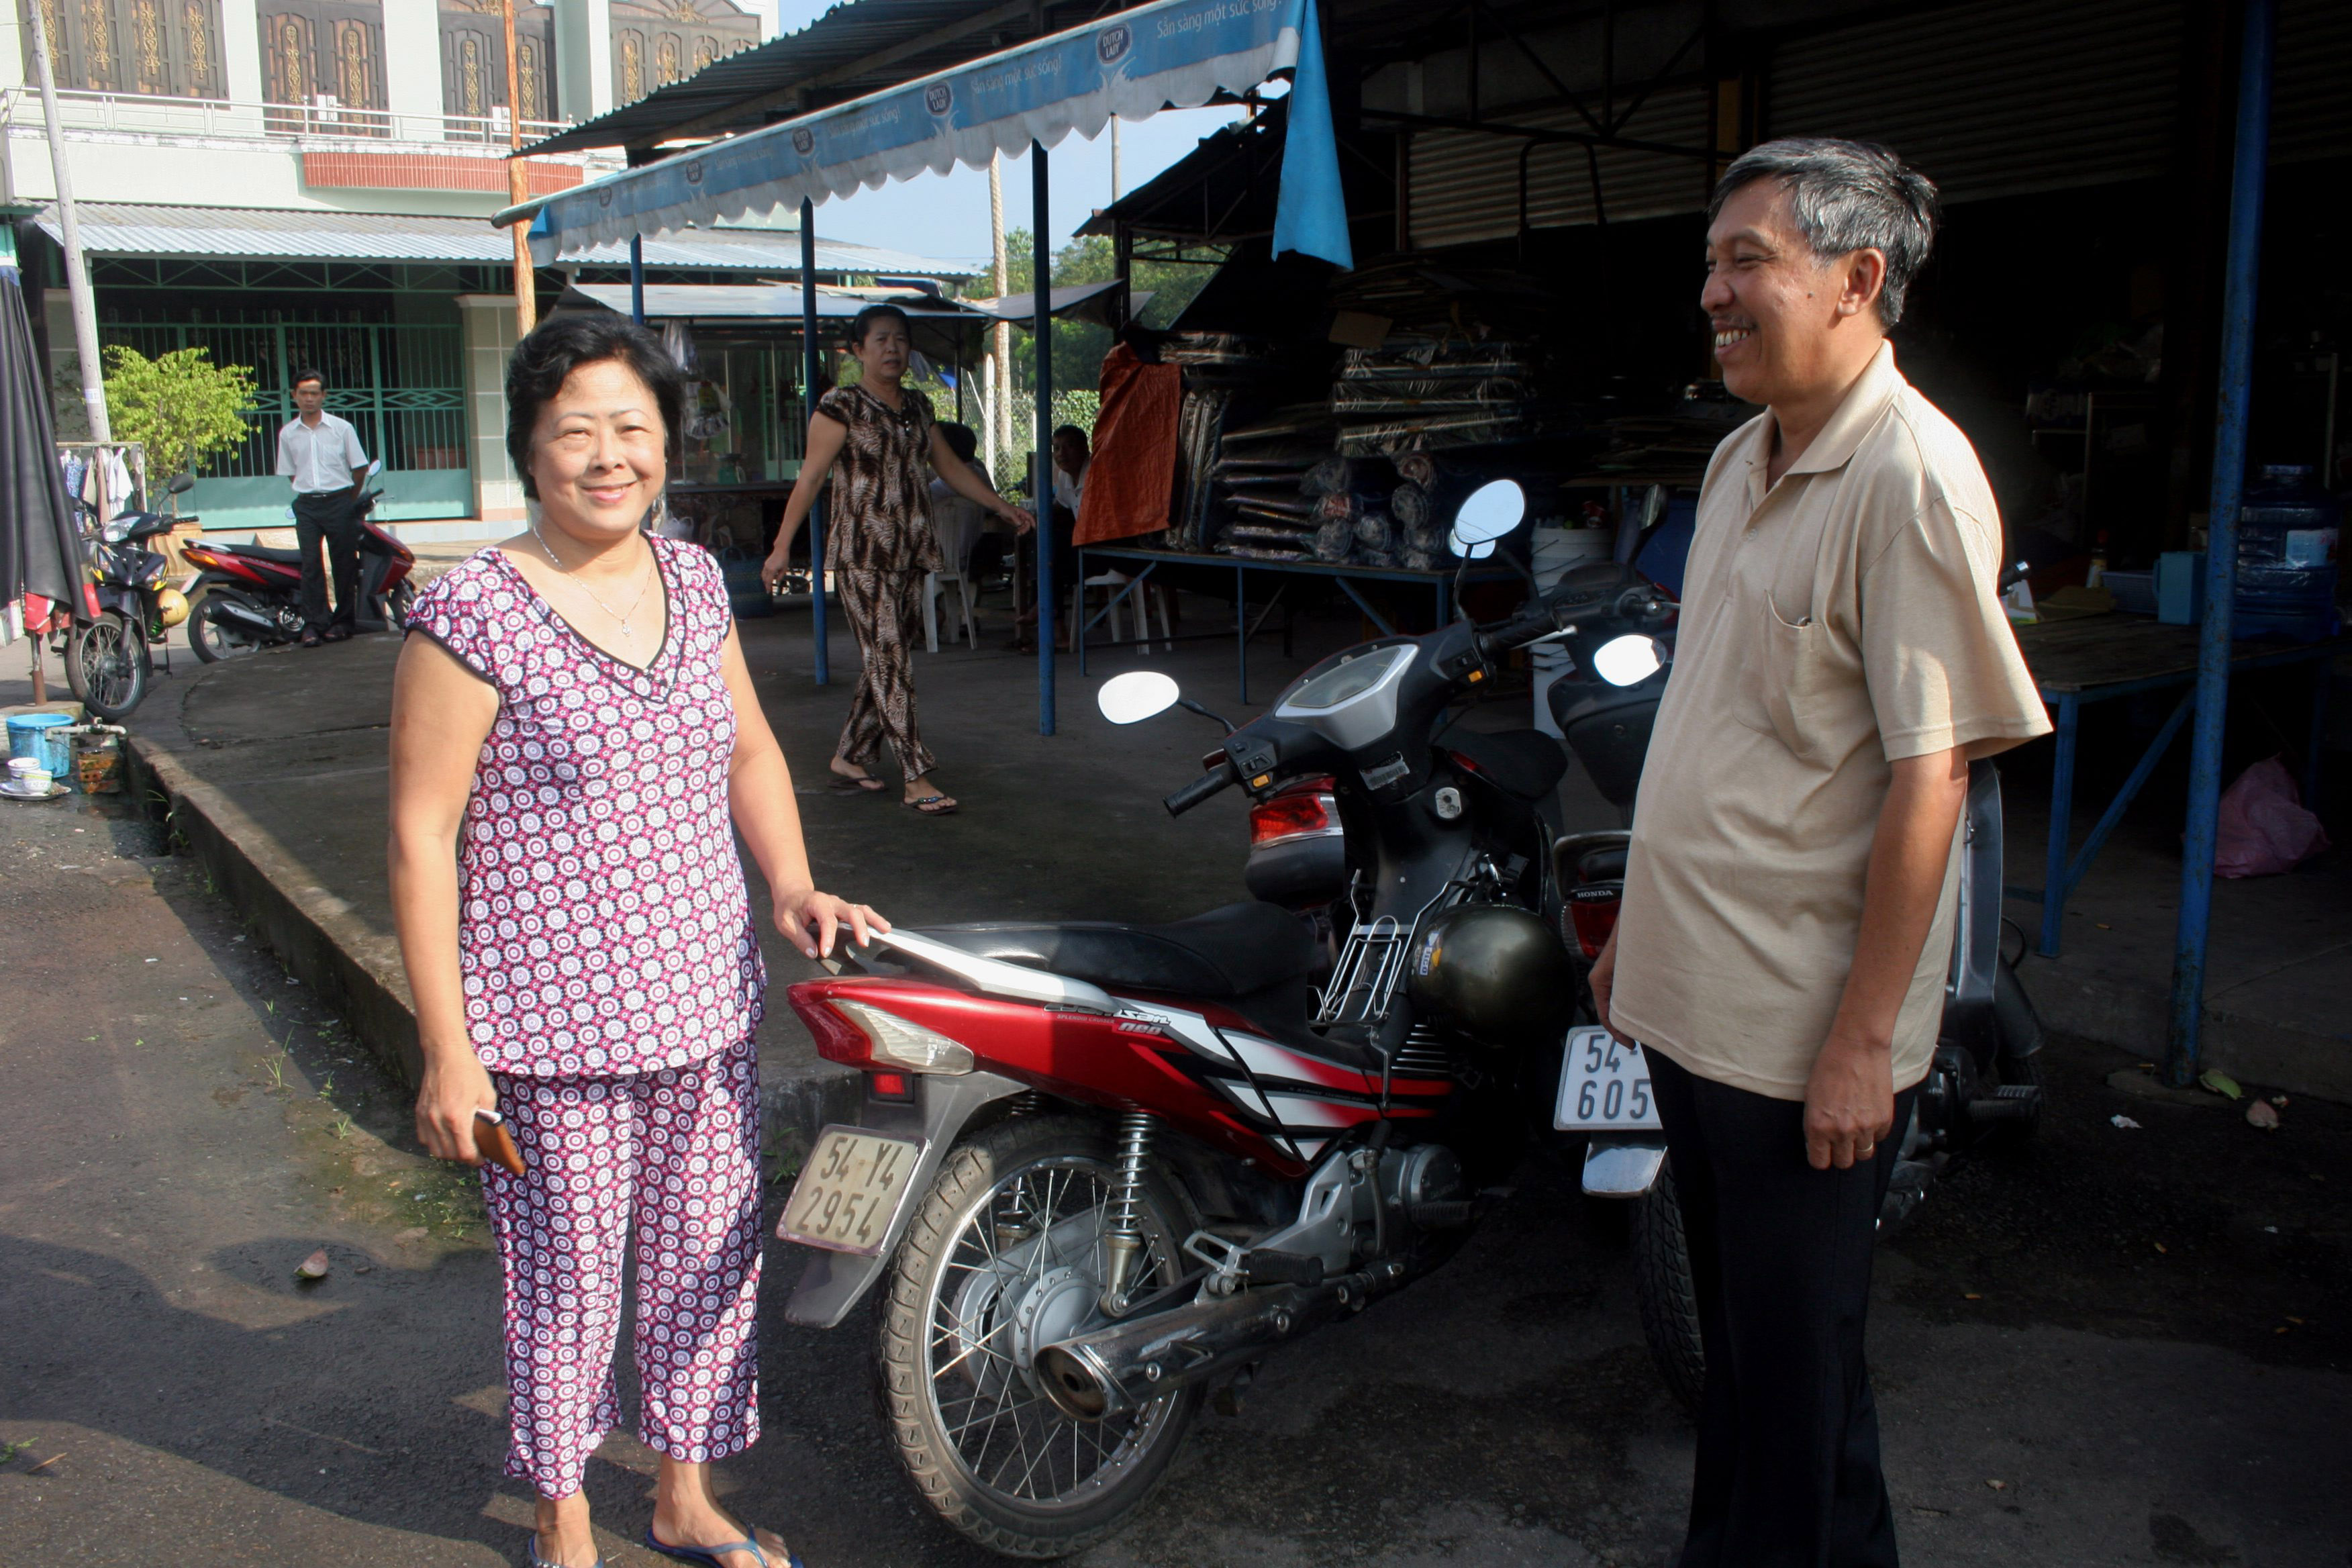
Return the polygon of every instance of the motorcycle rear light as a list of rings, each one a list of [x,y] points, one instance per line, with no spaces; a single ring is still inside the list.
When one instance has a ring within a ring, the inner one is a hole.
[[[873,1060],[919,1073],[962,1074],[971,1072],[974,1059],[969,1048],[949,1037],[869,1004],[835,996],[829,1005],[866,1036]]]
[[[913,1097],[910,1080],[906,1074],[895,1072],[872,1072],[867,1075],[869,1097],[877,1100],[910,1100]]]
[[[222,569],[222,563],[219,558],[207,549],[192,545],[183,547],[182,553],[184,559],[191,563],[205,569]]]
[[[1344,832],[1339,818],[1339,797],[1332,794],[1329,778],[1317,778],[1249,808],[1249,847],[1260,848],[1267,844],[1288,844],[1293,839],[1326,839]]]
[[[1568,908],[1579,947],[1586,959],[1596,959],[1612,933],[1620,909],[1622,890],[1614,887],[1607,889],[1580,889],[1571,895]]]

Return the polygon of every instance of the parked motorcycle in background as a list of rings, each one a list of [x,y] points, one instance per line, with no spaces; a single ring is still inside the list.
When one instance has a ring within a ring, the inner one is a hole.
[[[186,597],[165,582],[169,563],[153,542],[170,534],[177,523],[194,520],[149,511],[126,511],[101,523],[88,502],[81,502],[84,571],[93,587],[96,615],[77,616],[62,648],[69,689],[92,716],[117,723],[143,702],[153,668],[153,649],[189,615]],[[183,474],[170,482],[167,492],[177,496],[193,488],[194,479]]]
[[[212,662],[299,640],[304,626],[300,590],[302,562],[299,552],[257,544],[205,543],[184,546],[183,553],[196,570],[184,588],[192,605],[190,642],[201,661]],[[358,624],[362,630],[381,626],[402,631],[415,594],[413,552],[372,518],[383,491],[371,488],[355,503],[361,523]]]

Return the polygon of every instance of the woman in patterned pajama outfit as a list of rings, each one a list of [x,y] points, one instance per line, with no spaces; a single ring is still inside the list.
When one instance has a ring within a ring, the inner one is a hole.
[[[477,1111],[499,1111],[523,1156],[520,1176],[484,1164],[484,1189],[503,1268],[511,1439],[508,1469],[539,1491],[533,1564],[583,1568],[600,1562],[581,1484],[587,1457],[622,1417],[613,1372],[625,1248],[635,1240],[640,1436],[663,1456],[646,1543],[672,1556],[720,1568],[781,1568],[793,1559],[773,1534],[749,1531],[716,1506],[706,1468],[757,1438],[755,1307],[760,1261],[756,1054],[765,977],[733,836],[738,831],[769,881],[778,927],[812,958],[829,952],[845,922],[861,942],[884,921],[813,886],[788,771],[751,687],[719,570],[704,552],[641,531],[665,481],[667,433],[678,427],[682,389],[675,364],[644,329],[611,317],[565,317],[544,325],[518,345],[508,374],[509,449],[537,513],[530,530],[463,563],[418,596],[396,675],[393,720],[391,870],[394,908],[425,1061],[416,1112],[420,1137],[433,1155],[478,1164]]]
[[[926,396],[901,384],[912,353],[908,318],[898,307],[877,304],[854,318],[848,347],[862,369],[858,384],[835,388],[820,398],[809,424],[803,462],[763,574],[772,586],[787,574],[791,544],[837,461],[839,468],[824,560],[860,649],[863,669],[831,770],[844,787],[878,793],[887,786],[868,771],[887,737],[905,777],[904,804],[927,816],[947,815],[958,806],[928,779],[935,761],[920,742],[915,719],[911,647],[921,629],[925,575],[942,567],[929,513],[926,462],[951,489],[1025,532],[1034,524],[1030,513],[1006,502],[944,439]]]

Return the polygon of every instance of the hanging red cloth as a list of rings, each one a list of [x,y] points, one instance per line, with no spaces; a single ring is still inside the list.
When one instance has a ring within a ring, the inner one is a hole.
[[[1145,362],[1127,343],[1120,343],[1104,359],[1100,378],[1101,401],[1075,536],[1076,544],[1087,545],[1160,531],[1168,527],[1176,462],[1182,390],[1180,366]]]

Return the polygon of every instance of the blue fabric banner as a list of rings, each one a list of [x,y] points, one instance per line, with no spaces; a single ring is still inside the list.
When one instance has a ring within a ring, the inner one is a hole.
[[[983,168],[997,152],[1018,155],[1034,141],[1050,148],[1073,130],[1091,139],[1113,114],[1135,121],[1169,108],[1200,107],[1219,92],[1245,92],[1276,71],[1301,65],[1302,39],[1312,40],[1311,0],[1160,0],[891,89],[582,185],[545,202],[530,230],[534,258],[543,266],[603,245],[828,198],[958,164]],[[1294,89],[1281,211],[1292,214],[1291,169],[1299,166],[1309,188],[1300,205],[1300,248],[1348,264],[1347,240],[1319,46],[1312,47],[1314,114],[1307,114],[1306,69]],[[1311,146],[1303,162],[1297,143],[1303,137]]]
[[[1286,130],[1272,247],[1274,257],[1292,250],[1317,257],[1351,270],[1353,262],[1315,0],[1305,0],[1294,81],[1287,100]]]

